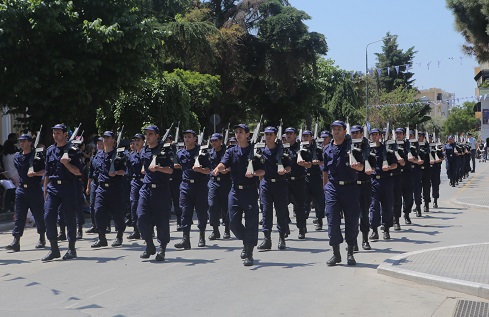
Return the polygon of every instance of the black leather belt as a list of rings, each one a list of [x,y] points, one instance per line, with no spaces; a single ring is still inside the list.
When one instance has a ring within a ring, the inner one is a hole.
[[[268,182],[276,183],[277,182],[284,181],[287,179],[283,178],[266,178],[264,179]]]
[[[228,176],[211,176],[211,179],[217,182],[228,180],[230,180],[230,177]]]
[[[199,183],[205,180],[193,179],[183,179],[182,181],[188,184],[192,184]]]
[[[234,185],[234,189],[237,190],[242,190],[251,188],[255,187],[252,185]]]
[[[288,179],[292,181],[294,181],[299,180],[304,178],[304,175],[300,176],[290,176]]]
[[[59,180],[53,180],[52,182],[55,184],[59,185],[71,183],[74,183],[75,180],[61,180],[57,179]]]
[[[320,173],[306,173],[307,176],[320,175]]]
[[[21,187],[25,189],[37,187],[41,186],[38,184],[22,184]]]
[[[380,180],[378,179],[382,179],[393,176],[393,173],[389,173],[389,174],[381,176],[382,175],[373,175],[375,179]]]
[[[143,185],[145,185],[149,188],[154,189],[163,187],[166,184],[162,183],[146,183]]]
[[[330,181],[334,184],[343,186],[346,185],[357,183],[357,181]]]
[[[368,184],[366,183],[371,183],[371,180],[367,180],[361,181],[363,180],[358,180],[355,182],[359,185]]]
[[[100,186],[104,188],[112,188],[117,184],[119,183],[114,183],[100,182],[99,185]]]

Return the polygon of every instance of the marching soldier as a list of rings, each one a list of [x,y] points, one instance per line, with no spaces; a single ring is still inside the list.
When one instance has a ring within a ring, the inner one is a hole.
[[[438,208],[439,189],[441,181],[441,176],[440,178],[441,171],[441,167],[444,156],[441,146],[435,145],[436,147],[432,153],[434,154],[435,163],[431,166],[430,175],[431,177],[432,195],[434,201],[433,204],[433,208]]]
[[[330,146],[325,149],[324,156],[323,176],[327,182],[325,188],[325,194],[326,214],[328,221],[328,229],[329,243],[333,250],[333,256],[327,262],[327,266],[333,266],[341,262],[340,245],[344,240],[342,235],[340,226],[341,222],[341,212],[343,212],[345,220],[345,239],[348,245],[347,265],[353,265],[357,264],[354,258],[354,247],[357,243],[358,229],[358,224],[360,211],[359,196],[359,189],[357,185],[357,171],[362,171],[364,167],[361,159],[351,163],[349,162],[348,145],[346,138],[346,124],[341,121],[335,121],[331,124],[333,136],[333,141]]]
[[[221,216],[225,227],[223,238],[228,240],[230,236],[228,206],[228,198],[231,187],[231,179],[228,168],[216,176],[211,175],[209,180],[208,187],[209,191],[208,197],[210,224],[213,228],[213,231],[209,237],[209,240],[215,240],[220,238],[219,224]],[[215,133],[211,136],[210,140],[212,148],[209,152],[210,165],[210,169],[214,170],[220,162],[226,151],[226,147],[222,144],[223,136],[219,133]]]
[[[411,224],[410,214],[414,203],[413,196],[412,164],[408,157],[408,153],[410,150],[410,145],[409,140],[406,139],[406,132],[404,128],[397,128],[395,131],[396,136],[396,140],[400,146],[398,153],[403,160],[405,164],[402,168],[401,173],[402,187],[402,212],[403,210],[405,224]],[[396,210],[397,215],[395,216],[400,217],[400,213],[399,210]]]
[[[258,237],[258,194],[257,183],[255,177],[263,177],[265,173],[260,162],[255,161],[253,171],[248,171],[249,156],[252,155],[253,147],[248,140],[250,133],[248,126],[244,124],[234,126],[237,145],[227,150],[221,161],[213,171],[213,176],[217,176],[221,172],[228,168],[231,168],[232,187],[229,196],[229,206],[230,228],[236,237],[243,241],[243,250],[241,253],[241,257],[245,266],[249,266],[253,265],[253,248],[257,245]],[[242,223],[243,213],[245,218],[245,224]]]
[[[423,157],[423,165],[421,166],[422,176],[422,189],[424,205],[424,212],[429,212],[429,205],[431,201],[431,173],[430,171],[432,163],[430,159],[430,149],[429,144],[426,139],[426,135],[425,132],[419,132],[418,141],[420,145],[420,153]]]
[[[44,216],[45,220],[47,237],[50,242],[51,250],[46,256],[42,258],[42,261],[50,261],[61,256],[60,253],[57,240],[57,221],[58,211],[63,214],[63,218],[67,228],[69,245],[67,253],[63,256],[63,260],[69,260],[77,257],[75,246],[76,240],[76,217],[78,190],[77,182],[82,174],[81,152],[77,148],[73,149],[72,145],[67,141],[67,127],[63,124],[57,124],[51,128],[55,144],[49,147],[46,154],[46,170],[44,182],[44,195],[45,199],[44,208]]]
[[[142,172],[144,174],[143,183],[139,193],[139,198],[137,210],[138,222],[138,226],[141,237],[146,243],[146,249],[139,257],[145,260],[156,253],[156,248],[153,241],[153,227],[156,227],[156,235],[160,245],[158,252],[155,258],[158,261],[165,261],[166,246],[170,241],[170,236],[171,198],[169,184],[170,175],[173,173],[173,153],[163,146],[163,141],[159,141],[160,132],[157,126],[151,125],[144,128],[144,134],[147,146],[142,150],[141,155],[142,164],[144,169]]]
[[[126,238],[131,239],[140,239],[140,233],[137,224],[137,209],[139,198],[139,192],[143,184],[144,175],[142,173],[142,158],[141,158],[143,147],[144,135],[140,133],[136,133],[132,139],[133,149],[128,158],[127,164],[128,170],[129,175],[131,179],[130,186],[130,199],[131,219],[131,223],[134,229],[134,231]]]
[[[457,176],[457,169],[458,171],[457,162],[457,157],[458,153],[456,149],[456,145],[454,141],[454,137],[453,136],[449,136],[448,138],[448,142],[444,147],[445,156],[447,173],[448,179],[449,177],[450,186],[455,187],[455,185],[458,179]]]
[[[90,165],[88,177],[88,181],[86,191],[86,195],[89,196],[90,211],[91,223],[91,227],[85,233],[97,233],[96,223],[95,218],[95,201],[96,191],[98,184],[98,176],[97,174],[98,168],[95,164],[100,161],[95,159],[97,155],[103,153],[103,138],[99,137],[96,142],[96,146],[95,153],[92,157],[90,161]]]
[[[32,146],[32,138],[27,134],[23,134],[18,139],[21,151],[16,153],[14,157],[14,165],[18,172],[19,176],[19,185],[16,189],[15,194],[15,225],[12,234],[14,238],[12,243],[5,248],[16,252],[20,251],[20,239],[23,234],[28,211],[30,209],[34,217],[39,237],[39,241],[34,248],[44,248],[46,243],[45,233],[46,228],[43,216],[43,197],[41,183],[41,179],[45,172],[44,161],[41,157],[35,159],[36,154]],[[30,172],[29,170],[32,165],[33,169]]]
[[[182,182],[180,188],[180,207],[182,211],[182,225],[183,237],[181,241],[175,244],[175,248],[180,249],[191,249],[190,236],[190,232],[194,210],[195,209],[198,218],[199,238],[198,247],[203,247],[206,245],[205,238],[205,231],[208,219],[208,189],[207,184],[210,171],[210,163],[207,157],[203,158],[201,163],[199,155],[200,149],[197,145],[197,138],[196,133],[192,130],[183,131],[185,147],[177,152],[178,164],[175,164],[175,168],[182,168]],[[196,166],[196,160],[200,160]]]
[[[413,156],[411,160],[411,167],[413,186],[413,194],[415,206],[416,217],[421,217],[421,207],[422,199],[421,201],[422,181],[422,170],[421,168],[424,163],[424,155],[419,151],[416,152],[417,156]],[[415,133],[411,129],[410,134],[410,140],[415,140]],[[411,147],[417,146],[419,150],[418,141],[416,138],[416,145],[412,144],[411,143]]]
[[[96,191],[95,206],[95,217],[98,234],[98,238],[90,247],[97,248],[107,246],[106,232],[109,216],[114,220],[115,228],[117,234],[116,238],[111,245],[113,247],[121,246],[123,241],[123,234],[126,227],[124,219],[124,197],[122,197],[123,191],[123,176],[126,172],[126,163],[125,157],[117,157],[117,143],[113,131],[105,131],[103,136],[104,151],[97,157],[98,177],[98,187]]]
[[[180,206],[180,187],[182,180],[182,169],[174,167],[173,172],[170,178],[170,183],[171,203],[173,208],[173,212],[176,217],[177,225],[177,231],[182,231],[181,223],[182,213]],[[176,141],[170,133],[165,141],[166,144],[172,144],[173,162],[175,164],[177,164],[178,139],[178,135],[176,135]]]
[[[265,237],[263,241],[257,248],[261,250],[270,250],[272,246],[271,235],[273,224],[273,212],[275,207],[277,222],[277,228],[279,232],[278,250],[283,250],[286,248],[285,237],[288,231],[288,202],[286,198],[288,194],[288,189],[285,174],[290,171],[289,160],[283,159],[276,142],[277,134],[277,128],[269,126],[265,130],[265,142],[266,146],[262,154],[264,158],[264,164],[265,174],[260,183],[260,200],[262,205],[263,221],[263,232]]]

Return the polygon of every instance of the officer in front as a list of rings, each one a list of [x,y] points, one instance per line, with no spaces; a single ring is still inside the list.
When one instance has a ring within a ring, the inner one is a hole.
[[[207,155],[199,158],[200,146],[197,146],[197,138],[196,133],[192,130],[187,130],[183,132],[185,147],[177,152],[177,156],[178,164],[175,164],[175,168],[182,168],[182,182],[180,188],[180,207],[182,211],[182,226],[183,236],[182,240],[175,244],[175,248],[187,250],[191,248],[190,237],[190,232],[194,210],[196,211],[198,220],[198,227],[200,232],[199,237],[198,247],[203,247],[206,245],[205,236],[205,231],[208,219],[208,189],[207,184],[210,171],[210,163]],[[199,160],[197,165],[195,165],[195,160]]]
[[[228,200],[230,223],[230,229],[238,239],[243,240],[243,250],[241,253],[241,257],[245,266],[249,266],[253,265],[253,248],[257,245],[258,237],[258,191],[256,177],[264,176],[265,172],[260,161],[253,161],[253,172],[248,172],[248,170],[250,152],[254,149],[248,140],[250,133],[249,127],[244,124],[239,124],[234,126],[237,145],[227,150],[221,161],[212,173],[216,176],[227,168],[231,168],[231,173],[232,185]],[[242,223],[243,213],[245,218],[245,224]]]
[[[348,245],[347,265],[353,265],[357,264],[354,258],[354,247],[357,243],[359,215],[360,215],[360,206],[359,201],[360,197],[359,189],[357,185],[357,172],[362,171],[364,168],[361,155],[357,158],[357,162],[350,164],[348,149],[348,143],[346,139],[346,124],[342,121],[334,121],[331,125],[333,137],[333,142],[328,146],[324,152],[324,156],[323,177],[328,180],[324,189],[325,193],[326,215],[328,222],[328,229],[329,243],[333,250],[333,255],[327,262],[327,266],[333,266],[341,262],[340,245],[344,240],[341,231],[341,212],[343,212],[345,220],[345,239]]]
[[[373,143],[375,143],[375,166],[371,167],[375,170],[372,174],[372,199],[370,207],[370,217],[372,233],[369,238],[372,240],[379,240],[378,227],[380,226],[381,220],[384,225],[384,230],[383,239],[390,239],[389,228],[393,226],[393,200],[394,194],[393,189],[394,185],[391,171],[395,170],[397,167],[396,159],[394,155],[388,155],[385,145],[380,142],[381,136],[379,129],[375,128],[370,131],[370,137]]]
[[[141,157],[142,163],[144,168],[142,173],[144,174],[143,184],[140,190],[137,210],[138,220],[138,227],[141,234],[141,238],[146,241],[146,249],[139,257],[145,260],[156,253],[156,248],[153,241],[153,227],[156,226],[156,235],[160,245],[158,253],[155,259],[158,261],[165,261],[166,246],[170,241],[170,229],[171,205],[170,201],[171,197],[169,184],[170,176],[173,172],[173,154],[169,148],[163,147],[163,141],[159,141],[159,128],[153,124],[145,128],[144,132],[147,146],[142,150]]]
[[[20,239],[23,234],[28,211],[30,209],[34,217],[39,237],[39,241],[34,248],[44,248],[46,243],[45,236],[46,229],[43,214],[43,194],[41,184],[41,179],[45,172],[45,162],[42,156],[35,157],[36,153],[32,147],[32,140],[31,136],[27,134],[23,134],[18,139],[21,151],[16,153],[14,157],[14,165],[18,172],[19,176],[19,185],[16,189],[15,194],[15,222],[12,234],[14,238],[12,243],[5,248],[16,252],[20,251]]]
[[[209,240],[215,240],[221,237],[219,229],[221,215],[225,226],[223,238],[228,240],[230,237],[228,203],[228,198],[231,187],[231,179],[228,168],[221,173],[216,176],[211,175],[208,184],[209,222],[213,229],[213,231],[209,237]],[[219,133],[215,133],[211,136],[210,141],[212,148],[209,152],[210,169],[214,170],[220,162],[226,151],[226,149],[223,145],[223,136]]]
[[[95,214],[96,224],[98,231],[98,239],[91,246],[93,249],[109,245],[106,238],[106,228],[108,224],[109,214],[114,221],[115,227],[117,234],[116,238],[111,245],[114,247],[121,246],[123,241],[123,234],[126,227],[124,219],[123,182],[123,176],[126,172],[126,158],[117,156],[117,146],[115,136],[112,131],[104,131],[103,138],[104,150],[102,154],[97,157],[98,177],[99,186],[96,191],[95,208]]]
[[[139,192],[143,184],[144,175],[142,173],[142,160],[141,156],[143,148],[144,142],[144,135],[140,133],[136,133],[132,138],[133,150],[130,154],[127,161],[128,173],[131,178],[130,185],[130,199],[131,219],[131,223],[134,229],[134,231],[126,238],[131,239],[140,239],[140,233],[137,224],[137,209],[139,198]]]
[[[62,213],[64,221],[67,227],[69,245],[67,253],[63,256],[63,260],[69,260],[77,257],[75,246],[76,240],[76,211],[80,202],[76,201],[79,195],[77,194],[79,178],[82,174],[83,166],[81,159],[82,155],[79,149],[73,148],[71,143],[68,143],[68,128],[63,124],[56,124],[52,129],[52,133],[55,144],[51,145],[47,150],[44,184],[44,195],[45,199],[44,208],[44,215],[46,227],[47,238],[50,242],[51,250],[46,256],[42,258],[42,261],[50,261],[61,256],[60,253],[57,240],[57,221],[58,211]]]

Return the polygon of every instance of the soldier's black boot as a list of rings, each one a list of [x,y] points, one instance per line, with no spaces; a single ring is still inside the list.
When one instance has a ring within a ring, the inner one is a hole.
[[[377,228],[373,229],[372,228],[372,232],[370,236],[370,240],[378,240],[379,238],[378,232]]]
[[[140,258],[145,259],[149,258],[150,256],[155,254],[156,252],[156,248],[154,244],[153,239],[147,239],[146,242],[146,249],[140,256]]]
[[[92,225],[89,229],[84,232],[88,233],[97,233],[97,229],[96,228],[93,221],[92,220]]]
[[[46,243],[45,233],[40,233],[39,235],[39,239],[35,247],[36,249],[43,248],[45,247]]]
[[[386,227],[384,229],[383,235],[383,239],[386,240],[390,239],[390,234],[389,229],[390,228]]]
[[[183,229],[181,226],[181,217],[178,217],[177,215],[177,231],[182,231]]]
[[[416,205],[416,210],[415,208],[416,213],[416,217],[422,217],[421,210],[421,209],[420,205]]]
[[[305,227],[301,228],[299,228],[299,230],[298,239],[302,239],[301,240],[306,238],[305,234],[306,234],[307,231]]]
[[[405,224],[412,224],[409,213],[404,213]]]
[[[272,248],[271,233],[270,231],[264,231],[264,239],[261,244],[257,247],[257,249],[262,250],[269,250]]]
[[[221,235],[220,237],[219,226],[213,226],[213,231],[209,237],[209,240],[215,240],[220,239]]]
[[[335,266],[336,264],[341,262],[340,246],[338,245],[334,245],[333,247],[332,245],[333,251],[333,256],[325,263],[329,266]]]
[[[140,233],[137,227],[138,226],[134,226],[134,231],[126,237],[128,238],[126,239],[139,239],[141,238]]]
[[[230,231],[229,226],[225,226],[224,235],[223,234],[223,239],[230,239]]]
[[[77,257],[77,255],[75,247],[75,241],[69,241],[69,248],[65,255],[64,255],[62,259],[64,260],[68,260],[73,259]]]
[[[167,244],[161,244],[155,258],[156,261],[163,261],[165,260],[165,256],[166,248]]]
[[[438,208],[437,199],[438,198],[434,198],[433,208],[437,209]]]
[[[190,233],[187,231],[188,232],[183,232],[183,236],[182,240],[174,245],[175,248],[180,249],[184,249],[186,250],[191,249],[190,237]]]
[[[427,202],[425,202],[424,207],[424,212],[427,213],[429,212],[429,203]]]
[[[401,229],[399,221],[399,217],[395,217],[394,220],[394,230],[397,231],[401,230]]]
[[[356,262],[354,258],[354,246],[352,245],[348,245],[347,252],[347,265],[356,265]]]
[[[198,247],[205,247],[206,245],[205,234],[205,230],[201,230],[199,233],[199,238]]]
[[[254,246],[252,245],[248,245],[244,248],[246,248],[246,257],[245,257],[243,262],[244,266],[252,266],[253,264],[254,259],[253,258],[253,252]]]
[[[316,221],[315,230],[318,231],[323,229],[323,219],[321,218],[317,218]]]
[[[114,247],[122,246],[123,240],[123,231],[118,231],[116,238],[112,243],[111,246]]]
[[[99,233],[99,238],[90,246],[93,248],[97,248],[101,247],[108,246],[108,243],[106,238],[105,233]]]
[[[245,259],[246,257],[246,251],[247,253],[246,249],[246,245],[243,245],[243,248],[241,253],[240,256],[241,259]]]
[[[58,241],[56,240],[50,240],[50,243],[51,249],[47,255],[40,260],[43,261],[50,261],[56,258],[60,258],[61,257],[60,252],[58,246]]]
[[[368,240],[368,232],[362,232],[362,248],[365,250],[371,250],[371,247]]]
[[[4,247],[6,248],[4,249],[11,250],[14,252],[16,252],[20,251],[20,237],[19,235],[15,235],[14,234],[12,243]]]
[[[280,250],[284,250],[286,249],[285,234],[286,233],[281,233],[279,234],[278,249]]]
[[[60,232],[57,238],[58,241],[65,241],[67,239],[65,229],[67,227],[63,226],[60,226]]]
[[[77,229],[76,239],[79,240],[79,239],[83,239],[83,227],[82,225],[78,225],[78,231]]]

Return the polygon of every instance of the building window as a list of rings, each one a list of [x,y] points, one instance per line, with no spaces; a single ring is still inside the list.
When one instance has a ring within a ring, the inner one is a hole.
[[[442,93],[438,93],[437,95],[437,99],[435,100],[442,100]]]

